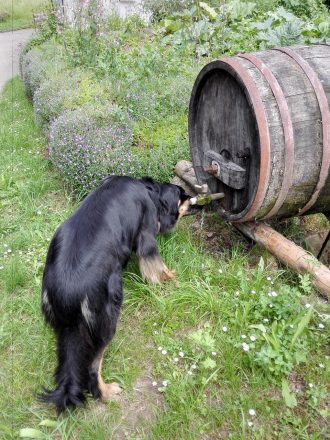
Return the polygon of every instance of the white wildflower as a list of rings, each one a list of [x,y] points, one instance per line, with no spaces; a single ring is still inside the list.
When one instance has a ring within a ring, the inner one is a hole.
[[[248,413],[249,413],[250,416],[255,416],[256,415],[256,411],[253,409],[249,409]]]
[[[173,360],[173,362],[177,363],[179,360],[178,356],[177,358],[176,356]]]
[[[255,290],[251,290],[251,294],[256,294],[256,291]]]
[[[213,351],[211,352],[212,356],[216,356],[217,354],[217,353]]]
[[[269,319],[268,318],[264,318],[263,321],[267,323],[269,322]]]
[[[268,276],[267,279],[269,281],[273,280],[272,279],[271,276]]]
[[[167,350],[165,349],[164,349],[160,352],[164,355],[168,354],[167,353]]]
[[[252,421],[248,421],[247,423],[249,427],[252,427],[253,426],[253,422]]]
[[[166,380],[165,379],[162,383],[162,384],[165,388],[168,384],[168,381]]]
[[[307,309],[311,307],[311,304],[307,303],[306,302],[305,306]]]
[[[228,330],[229,329],[225,326],[222,327],[223,332],[227,332]]]
[[[184,352],[180,351],[179,354],[180,357],[184,357]]]
[[[321,368],[324,368],[324,364],[320,363],[317,365]]]
[[[223,272],[223,270],[222,269],[218,269],[218,271],[221,275]]]
[[[318,326],[320,329],[324,329],[325,326],[323,325],[325,324],[319,323]]]
[[[250,338],[250,340],[254,342],[256,339],[257,338],[253,335],[251,335]]]
[[[243,342],[242,347],[245,352],[248,352],[250,347],[249,346],[248,344],[244,343]]]
[[[241,337],[242,339],[246,339],[246,335],[244,334],[242,334]]]
[[[152,386],[157,386],[157,382],[155,381],[153,381],[152,384]]]
[[[158,349],[158,351],[162,351],[163,349],[163,347],[159,346]]]

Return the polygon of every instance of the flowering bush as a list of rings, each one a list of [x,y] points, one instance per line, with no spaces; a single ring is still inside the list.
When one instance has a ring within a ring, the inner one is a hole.
[[[27,95],[32,98],[37,89],[38,89],[43,81],[51,79],[68,66],[67,65],[63,56],[60,50],[60,47],[50,43],[46,43],[41,46],[32,48],[29,52],[22,51],[20,55],[20,73],[26,88]]]
[[[65,179],[79,195],[84,195],[96,186],[106,176],[110,174],[135,174],[131,151],[132,137],[132,128],[127,115],[114,106],[98,107],[85,105],[73,111],[68,110],[51,122],[49,136],[49,148],[50,158],[56,168],[61,172]]]
[[[65,70],[56,77],[42,83],[35,93],[33,98],[33,102],[37,125],[43,129],[47,129],[50,122],[60,114],[67,110],[74,110],[87,103],[98,102],[107,96],[107,90],[99,83],[94,83],[90,74],[78,69],[74,70]]]

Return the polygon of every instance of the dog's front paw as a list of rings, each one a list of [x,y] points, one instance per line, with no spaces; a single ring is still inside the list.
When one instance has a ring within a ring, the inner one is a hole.
[[[104,383],[102,387],[102,400],[110,400],[116,398],[122,391],[122,389],[116,382],[108,384]]]

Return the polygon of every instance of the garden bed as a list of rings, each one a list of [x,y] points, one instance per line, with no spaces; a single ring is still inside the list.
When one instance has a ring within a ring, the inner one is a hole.
[[[35,155],[41,173],[37,180],[26,174],[27,196],[9,178],[4,181],[6,203],[20,215],[14,225],[11,217],[6,217],[2,239],[15,256],[22,250],[22,261],[7,253],[0,262],[5,272],[3,308],[12,318],[12,337],[5,337],[3,351],[15,353],[4,369],[14,364],[18,372],[13,386],[14,404],[4,402],[5,424],[19,428],[33,428],[56,437],[94,439],[131,437],[163,439],[260,438],[325,438],[328,420],[330,311],[327,303],[317,298],[307,276],[298,276],[278,266],[266,252],[243,241],[235,230],[213,214],[206,213],[196,218],[185,218],[171,236],[158,238],[161,253],[169,267],[177,270],[179,284],[169,283],[160,287],[149,286],[141,280],[134,261],[130,263],[124,278],[125,300],[119,331],[105,358],[105,378],[120,383],[124,389],[123,400],[105,405],[90,401],[87,408],[57,418],[51,409],[35,403],[34,394],[42,384],[50,387],[55,357],[52,333],[42,329],[39,307],[40,281],[47,243],[52,231],[74,207],[57,208],[58,200],[46,197],[48,193],[61,192],[61,184],[52,173],[51,188],[44,187],[49,171],[42,156],[44,149],[40,132],[33,125],[33,133],[23,146],[25,154],[6,156],[9,163],[17,169],[14,179],[19,181],[21,168],[31,167]],[[140,176],[148,174],[157,179],[170,180],[175,162],[189,157],[187,134],[187,112],[191,88],[197,72],[212,57],[244,50],[257,50],[267,45],[326,38],[328,14],[320,2],[307,2],[310,10],[282,9],[278,1],[251,3],[230,2],[220,11],[210,2],[209,7],[175,13],[158,8],[160,3],[149,1],[160,21],[148,27],[136,17],[123,21],[113,17],[95,28],[95,16],[87,28],[64,29],[51,22],[27,48],[21,59],[22,76],[33,104],[36,120],[48,142],[48,150],[53,169],[80,198],[110,172]],[[10,127],[22,127],[19,136],[26,132],[26,115],[32,116],[19,84],[14,83],[19,107],[14,121],[3,120]],[[1,105],[5,116],[9,111],[9,89]],[[141,389],[146,412],[132,416],[142,404],[137,389]],[[286,226],[294,235],[300,226],[293,221]],[[29,222],[24,225],[19,224],[29,211]],[[11,281],[11,266],[18,275]],[[19,312],[13,314],[12,297]],[[59,194],[61,206],[68,203]],[[7,130],[0,133],[6,140]],[[28,334],[38,335],[30,340]]]

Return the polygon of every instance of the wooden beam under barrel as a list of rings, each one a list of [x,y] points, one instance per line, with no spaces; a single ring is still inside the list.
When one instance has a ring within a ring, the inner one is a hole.
[[[237,229],[250,238],[259,244],[263,246],[274,255],[282,262],[300,273],[310,273],[313,285],[322,293],[328,297],[330,297],[330,269],[318,261],[314,256],[283,236],[268,225],[261,222],[248,222],[244,223],[238,223],[234,224]]]

